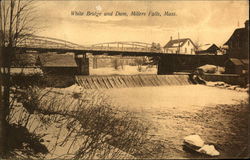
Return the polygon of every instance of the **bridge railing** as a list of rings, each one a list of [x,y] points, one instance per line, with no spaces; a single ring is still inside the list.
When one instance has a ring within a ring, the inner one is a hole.
[[[61,49],[68,50],[66,49],[73,50],[79,50],[108,51],[117,51],[122,52],[120,51],[129,52],[161,52],[161,50],[157,50],[153,49],[151,44],[140,42],[116,42],[102,43],[90,46],[83,46],[73,43],[67,41],[61,40],[54,38],[45,37],[37,36],[32,36],[25,39],[18,44],[18,47],[26,48],[43,49]]]
[[[113,47],[103,46],[105,47],[98,46],[94,46],[96,47],[91,47],[92,50],[101,50],[116,51],[148,51],[149,53],[150,49],[151,48],[139,48],[125,47]]]

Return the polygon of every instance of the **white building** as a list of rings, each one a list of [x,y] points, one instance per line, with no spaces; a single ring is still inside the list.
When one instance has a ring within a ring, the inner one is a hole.
[[[195,45],[190,38],[178,39],[172,40],[172,36],[170,40],[164,47],[164,53],[175,54],[193,54],[194,56],[196,48],[196,46]]]

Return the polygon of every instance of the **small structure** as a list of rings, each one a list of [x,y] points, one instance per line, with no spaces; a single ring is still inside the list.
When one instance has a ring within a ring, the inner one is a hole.
[[[196,48],[197,48],[193,42],[190,38],[178,39],[172,40],[172,37],[171,37],[169,42],[162,48],[164,48],[164,52],[167,53],[184,54],[195,54],[195,52]]]
[[[248,70],[249,60],[247,59],[242,59],[232,58],[228,58],[230,59],[226,61],[225,64],[225,73],[228,74],[237,74],[241,75],[244,74],[248,74]]]
[[[249,50],[249,36],[248,38],[249,32],[249,21],[248,19],[245,23],[245,27],[243,28],[238,28],[234,31],[232,35],[229,39],[224,45],[228,46],[227,53],[230,58],[235,58],[244,59],[248,58]]]
[[[77,65],[73,56],[68,54],[63,54],[49,53],[45,53],[47,54],[42,54],[38,56],[38,62],[41,66],[42,69],[44,73],[48,74],[63,75],[75,75],[77,72]]]
[[[204,45],[200,47],[197,51],[195,51],[196,54],[203,55],[217,55],[220,51],[220,49],[217,45],[213,44],[211,45],[207,44],[209,45]]]

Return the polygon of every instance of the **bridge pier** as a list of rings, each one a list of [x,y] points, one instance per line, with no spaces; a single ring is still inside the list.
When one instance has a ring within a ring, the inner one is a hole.
[[[158,62],[157,75],[161,75],[172,74],[174,71],[174,58],[172,57],[160,57],[159,61]]]
[[[77,54],[75,57],[76,62],[78,66],[78,74],[81,75],[89,75],[89,57],[88,59],[86,53],[81,53],[83,54]]]

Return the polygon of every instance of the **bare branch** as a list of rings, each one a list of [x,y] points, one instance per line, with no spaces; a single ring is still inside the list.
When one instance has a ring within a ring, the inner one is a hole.
[[[31,33],[34,33],[37,28],[33,25],[35,25],[36,18],[37,19],[34,13],[33,0],[24,0],[26,1],[18,0],[14,0],[6,1],[0,1],[1,5],[1,25],[3,37],[1,42],[5,44],[5,46],[11,46],[15,47],[18,43],[19,39],[21,39]]]

